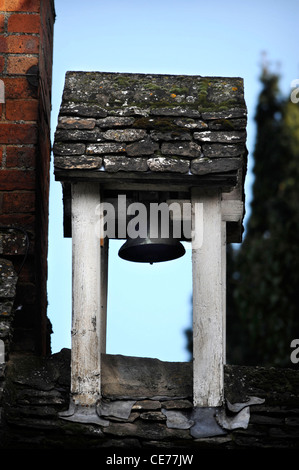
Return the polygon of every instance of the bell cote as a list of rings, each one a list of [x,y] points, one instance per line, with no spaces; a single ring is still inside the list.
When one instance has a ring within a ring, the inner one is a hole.
[[[92,410],[101,399],[101,357],[106,351],[106,335],[108,256],[109,238],[123,239],[124,243],[119,255],[129,262],[170,262],[174,257],[185,256],[181,241],[189,241],[192,245],[193,311],[193,407],[220,407],[224,401],[223,378],[223,366],[225,362],[225,307],[226,243],[238,243],[242,240],[244,208],[244,183],[247,161],[246,136],[247,111],[244,99],[243,80],[239,78],[92,72],[67,72],[54,143],[54,158],[55,178],[62,183],[64,206],[64,236],[72,238],[73,255],[72,378],[71,402],[75,415],[84,406]],[[168,215],[154,226],[153,220],[154,208],[158,207],[165,209]],[[138,206],[144,208],[144,217],[134,221],[134,211]],[[161,233],[161,221],[165,222],[170,232]]]

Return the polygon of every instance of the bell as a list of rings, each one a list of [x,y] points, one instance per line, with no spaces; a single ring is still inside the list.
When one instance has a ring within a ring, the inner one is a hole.
[[[147,236],[143,238],[139,236],[135,238],[128,238],[126,242],[120,247],[118,254],[120,258],[129,261],[154,264],[153,263],[173,260],[182,257],[185,253],[185,249],[181,242],[176,238],[171,237],[163,238],[161,235],[161,227],[159,227],[158,236],[154,238],[150,236],[149,223],[147,226]]]
[[[185,248],[177,239],[169,238],[156,238],[152,239],[148,237],[144,238],[137,237],[136,239],[128,239],[120,249],[118,255],[123,259],[128,261],[148,263],[152,264],[158,262],[174,260],[184,255],[185,253]]]

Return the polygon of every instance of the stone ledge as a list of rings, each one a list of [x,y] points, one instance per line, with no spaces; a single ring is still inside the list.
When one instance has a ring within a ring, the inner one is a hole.
[[[47,358],[31,356],[12,355],[8,364],[3,403],[2,435],[1,448],[12,448],[16,446],[30,448],[78,448],[91,449],[117,447],[144,449],[151,448],[160,449],[194,449],[213,448],[234,449],[257,448],[275,448],[299,449],[299,370],[225,365],[225,396],[232,410],[246,410],[250,396],[260,397],[263,403],[257,404],[256,400],[251,401],[249,426],[241,428],[243,421],[221,435],[204,437],[200,426],[194,427],[193,420],[202,414],[199,408],[194,415],[192,404],[192,363],[166,363],[156,359],[103,355],[103,399],[99,413],[103,415],[97,424],[86,418],[86,422],[74,422],[60,418],[60,413],[65,413],[69,406],[70,392],[70,350],[64,350]],[[218,418],[223,425],[223,417],[220,413]]]

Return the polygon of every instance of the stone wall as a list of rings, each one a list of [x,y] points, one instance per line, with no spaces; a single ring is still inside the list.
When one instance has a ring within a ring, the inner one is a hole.
[[[15,308],[16,286],[18,278],[11,261],[1,258],[0,259],[0,430],[1,428],[1,423],[3,400],[3,394],[5,386],[5,380],[6,364],[8,360],[12,342],[13,334],[13,330],[12,326],[14,317]]]
[[[103,401],[97,405],[97,415],[90,415],[87,410],[80,423],[69,421],[70,365],[70,351],[65,349],[59,353],[45,358],[34,356],[13,355],[8,366],[5,394],[4,426],[1,444],[3,449],[60,449],[105,450],[111,453],[111,449],[129,449],[133,454],[145,450],[168,453],[196,452],[205,449],[289,449],[299,449],[299,371],[284,369],[257,367],[225,366],[226,423],[218,416],[223,431],[221,435],[199,436],[205,428],[207,409],[199,409],[196,417],[192,408],[192,363],[167,363],[154,359],[104,355],[102,359],[103,365]],[[233,420],[244,409],[248,419],[248,425],[243,419]]]

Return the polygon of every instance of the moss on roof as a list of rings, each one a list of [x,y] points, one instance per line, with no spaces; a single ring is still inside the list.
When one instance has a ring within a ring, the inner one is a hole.
[[[141,74],[96,72],[67,72],[63,97],[63,102],[97,104],[107,110],[121,109],[134,106],[147,109],[180,107],[195,110],[199,112],[236,108],[247,109],[244,98],[243,79],[239,78],[207,77],[184,75],[163,75]]]

